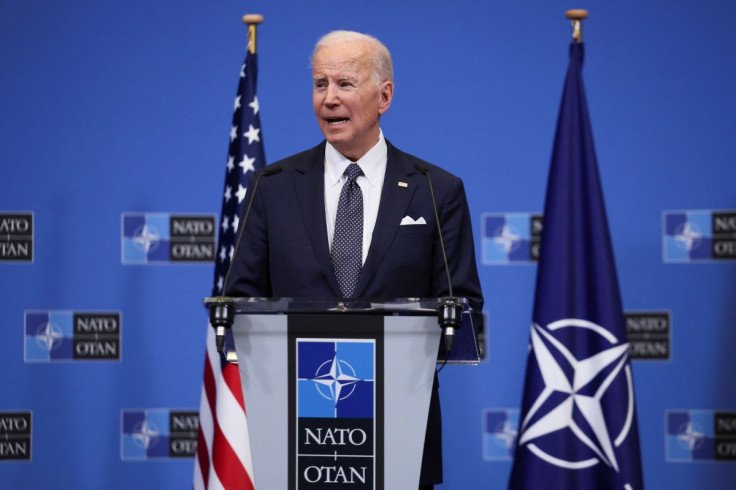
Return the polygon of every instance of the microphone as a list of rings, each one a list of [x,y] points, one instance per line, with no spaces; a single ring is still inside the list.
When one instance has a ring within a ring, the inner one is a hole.
[[[224,355],[224,347],[226,339],[226,329],[231,327],[234,315],[232,309],[232,302],[222,301],[210,308],[210,322],[216,331],[216,344],[218,353]],[[234,249],[236,253],[240,245],[258,186],[261,178],[279,174],[283,169],[281,166],[275,165],[263,167],[258,173],[249,199],[248,205],[243,216],[243,220],[239,230]],[[222,293],[227,290],[235,257],[234,253],[228,268],[223,284]]]
[[[443,261],[448,283],[449,297],[442,298],[443,302],[438,308],[438,322],[444,333],[444,344],[446,353],[451,352],[454,345],[455,335],[455,330],[460,327],[461,321],[462,307],[458,300],[453,294],[453,289],[439,217],[429,169],[422,164],[416,163],[414,166],[416,170],[425,175],[428,180],[435,218],[440,242]]]

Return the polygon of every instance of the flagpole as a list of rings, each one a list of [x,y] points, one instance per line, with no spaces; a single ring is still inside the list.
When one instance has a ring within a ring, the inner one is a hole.
[[[263,22],[263,16],[259,14],[247,14],[242,17],[242,22],[248,26],[248,51],[252,54],[256,54],[256,32],[257,26]]]
[[[566,11],[566,18],[571,19],[572,33],[572,37],[574,42],[578,43],[582,43],[582,21],[588,17],[588,11],[581,9],[575,9]]]

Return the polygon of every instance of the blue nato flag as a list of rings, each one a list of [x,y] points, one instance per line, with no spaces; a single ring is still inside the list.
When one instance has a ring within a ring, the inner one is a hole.
[[[583,43],[573,43],[570,48],[570,58],[557,125],[545,203],[543,228],[518,439],[508,489],[642,489],[643,484],[632,375],[628,353],[629,349],[623,312],[582,77]]]

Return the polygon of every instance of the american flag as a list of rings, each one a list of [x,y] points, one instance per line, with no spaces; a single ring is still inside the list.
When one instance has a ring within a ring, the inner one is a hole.
[[[201,489],[253,490],[252,465],[245,409],[238,369],[236,365],[221,363],[220,356],[216,350],[214,329],[210,327],[208,331],[204,378],[199,417],[200,421],[193,488]],[[215,269],[212,296],[221,295],[224,281],[233,255],[241,211],[245,204],[246,186],[251,173],[266,165],[260,128],[259,107],[256,94],[257,72],[257,55],[248,51],[241,71],[237,95],[235,99],[222,205],[218,253]]]

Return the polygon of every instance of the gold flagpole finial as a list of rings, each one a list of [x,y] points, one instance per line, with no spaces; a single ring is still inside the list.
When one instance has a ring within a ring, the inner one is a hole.
[[[566,11],[566,18],[571,19],[572,31],[572,37],[574,42],[578,43],[582,43],[582,20],[588,18],[588,11],[580,9],[575,9]]]
[[[248,26],[248,51],[252,54],[256,54],[256,29],[257,25],[263,23],[263,16],[259,14],[247,14],[242,17],[242,22]]]

